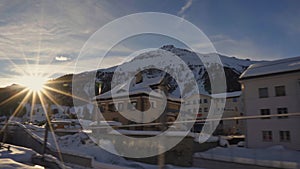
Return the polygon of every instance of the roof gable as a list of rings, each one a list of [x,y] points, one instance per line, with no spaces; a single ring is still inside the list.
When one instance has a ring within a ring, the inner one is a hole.
[[[268,61],[256,64],[250,65],[248,69],[240,76],[240,79],[245,79],[263,76],[275,74],[287,73],[289,72],[300,71],[300,55],[299,57],[295,57],[291,58],[278,60],[274,61]]]

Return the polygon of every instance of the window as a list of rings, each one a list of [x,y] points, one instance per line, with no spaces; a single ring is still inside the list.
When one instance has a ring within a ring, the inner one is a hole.
[[[261,109],[260,111],[261,115],[270,115],[270,109]],[[263,117],[260,119],[270,119],[270,117]]]
[[[204,112],[208,112],[208,108],[206,106],[204,109]]]
[[[129,105],[127,106],[129,110],[134,110],[136,108],[137,104],[137,102],[135,101],[132,102],[127,104]]]
[[[262,135],[263,141],[267,142],[271,142],[272,140],[272,131],[262,131]]]
[[[151,101],[151,106],[152,108],[156,108],[156,102],[155,101]]]
[[[233,102],[237,102],[237,98],[233,98],[232,100]]]
[[[268,88],[259,88],[259,98],[268,98],[269,94],[268,96]]]
[[[199,108],[199,112],[202,112],[202,108]]]
[[[52,114],[58,114],[59,113],[58,108],[57,110],[56,108],[52,110]]]
[[[203,100],[204,103],[208,103],[208,100],[206,99]]]
[[[280,131],[279,133],[280,137],[280,141],[282,142],[286,142],[290,141],[290,131]]]
[[[124,104],[122,103],[118,103],[118,110],[121,111],[123,110]]]
[[[203,103],[202,102],[201,98],[200,100],[199,98],[199,104]]]
[[[277,113],[280,114],[288,114],[288,109],[286,108],[277,108]],[[278,118],[288,118],[288,116],[278,116]]]
[[[119,118],[116,117],[115,116],[112,120],[116,122],[119,122]]]
[[[106,104],[101,104],[100,108],[100,112],[102,112],[106,111]]]
[[[223,120],[220,120],[219,124],[222,125],[223,125]]]
[[[110,103],[108,106],[108,110],[112,112],[115,112],[116,110],[114,103]]]
[[[275,89],[275,95],[278,96],[285,96],[286,95],[285,90],[285,86],[276,86]]]
[[[202,117],[202,115],[203,114],[199,113],[197,114],[197,118]]]

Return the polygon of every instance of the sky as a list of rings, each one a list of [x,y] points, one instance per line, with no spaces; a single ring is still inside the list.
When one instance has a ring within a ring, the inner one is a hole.
[[[1,0],[0,6],[0,86],[6,86],[17,82],[25,75],[38,74],[52,79],[68,73],[73,73],[77,58],[81,49],[90,36],[107,23],[123,16],[140,12],[162,12],[182,17],[195,25],[205,33],[211,41],[218,52],[230,56],[255,60],[271,60],[299,56],[300,52],[299,44],[300,38],[300,1],[282,0],[263,1],[257,0],[249,1],[229,0],[225,1],[221,0],[105,0],[66,0],[62,1],[58,0],[47,1],[43,0]],[[109,67],[123,62],[125,57],[139,48],[158,47],[168,43],[173,43],[180,48],[180,44],[167,38],[163,39],[155,36],[145,36],[132,38],[121,44],[112,52],[103,67]],[[88,64],[95,64],[95,58],[91,57],[82,60]],[[89,70],[83,66],[82,71]]]

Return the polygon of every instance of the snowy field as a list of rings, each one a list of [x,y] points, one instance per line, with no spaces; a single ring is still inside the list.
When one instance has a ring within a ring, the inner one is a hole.
[[[151,165],[127,160],[122,157],[112,154],[106,151],[94,143],[86,134],[81,132],[73,135],[68,135],[59,137],[52,133],[49,133],[48,140],[48,147],[57,150],[56,143],[58,144],[59,151],[71,154],[90,157],[94,158],[93,166],[97,169],[97,166],[103,165],[103,163],[116,166],[112,168],[118,168],[118,166],[123,166],[119,168],[124,168],[124,167],[128,168],[151,169],[157,169],[157,165]],[[44,135],[44,128],[38,127],[31,125],[26,125],[23,127],[26,127],[34,137],[40,141],[43,141]],[[110,151],[115,151],[113,144],[108,141],[102,139],[101,145],[106,147],[110,149]],[[166,169],[180,169],[181,167],[174,166],[170,165],[166,165]],[[107,168],[111,168],[111,166]],[[188,168],[191,169],[193,168]]]
[[[253,149],[231,146],[227,148],[218,147],[205,152],[197,153],[193,157],[199,157],[205,159],[217,160],[230,162],[234,162],[243,164],[247,164],[263,166],[270,167],[276,167],[284,169],[300,169],[300,152],[286,149],[281,146],[276,146],[268,148],[262,149]]]
[[[41,169],[45,168],[31,163],[31,156],[37,153],[33,151],[33,150],[25,148],[12,145],[9,146],[11,146],[9,151],[5,148],[1,148],[0,151],[0,168],[11,169],[16,169],[14,168],[23,169]]]

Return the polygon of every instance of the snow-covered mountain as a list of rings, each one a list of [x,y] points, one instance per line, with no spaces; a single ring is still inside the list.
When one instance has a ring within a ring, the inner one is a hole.
[[[210,78],[204,65],[200,60],[198,55],[209,58],[219,56],[220,59],[223,65],[227,83],[227,92],[240,91],[240,85],[238,81],[238,78],[241,74],[248,66],[257,62],[258,61],[252,61],[248,59],[239,59],[235,57],[230,57],[214,53],[210,54],[197,54],[193,52],[186,49],[177,48],[172,45],[167,45],[159,48],[172,53],[171,54],[176,55],[188,65],[194,76],[198,84],[199,92],[205,94],[210,94]],[[102,88],[102,93],[108,91],[113,87],[121,84],[131,76],[135,72],[126,72],[128,71],[120,72],[121,76],[113,83],[111,83],[112,77],[117,67],[113,67],[111,68],[98,70],[97,76],[98,80],[103,83]],[[164,62],[165,53],[160,50],[154,50],[156,51],[151,51],[140,54],[130,61],[118,66],[124,67],[128,67],[134,65],[139,65],[144,62],[149,64],[149,68],[153,67],[151,60],[155,59],[162,61],[157,63],[158,65],[169,64]],[[149,84],[156,78],[164,75],[161,70],[154,69],[142,70],[143,78],[142,86]],[[177,84],[175,80],[168,75],[167,78],[168,84],[171,88],[169,92],[175,96],[180,97],[180,91]],[[186,77],[182,70],[171,66],[167,68],[168,70],[178,74],[180,80],[188,81],[191,77]],[[179,65],[180,68],[184,66]]]
[[[87,98],[92,99],[95,95],[99,94],[97,87],[98,82],[102,82],[101,89],[101,94],[111,90],[111,88],[122,84],[130,76],[135,75],[135,72],[125,72],[120,71],[119,78],[112,84],[112,79],[117,66],[106,69],[96,70],[96,78],[94,82],[89,79],[92,72],[86,72],[74,75],[68,74],[53,80],[49,85],[50,87],[62,92],[47,91],[49,92],[59,105],[73,107],[73,98],[71,97],[72,93],[77,96],[84,96]],[[205,94],[210,94],[210,78],[205,67],[196,54],[186,49],[177,48],[171,45],[167,45],[160,48],[171,53],[171,56],[176,55],[187,64],[190,70],[191,70],[199,88],[199,92]],[[238,79],[242,72],[250,65],[258,62],[247,59],[239,59],[234,57],[230,57],[214,53],[215,54],[205,54],[200,56],[207,57],[214,57],[218,55],[222,62],[226,78],[228,92],[238,91],[240,90],[240,86]],[[131,86],[136,88],[148,86],[152,84],[157,80],[163,78],[164,80],[170,88],[169,94],[178,98],[180,97],[180,91],[176,81],[172,77],[158,69],[147,69],[142,71],[143,80],[140,85]],[[157,64],[163,64],[165,55],[159,50],[142,53],[134,58],[135,59],[118,66],[125,67],[128,65],[140,65],[137,63],[142,62],[149,63],[149,67],[151,67],[151,59],[162,61]],[[9,116],[13,111],[21,100],[24,98],[26,93],[25,93],[5,104],[0,105],[1,111],[0,112],[0,116],[5,115]],[[0,89],[0,95],[1,93],[0,101],[2,102],[24,89],[18,85],[13,85],[6,88]],[[188,82],[191,77],[186,76],[180,68],[167,67],[171,71],[178,74],[180,80],[183,81]],[[74,79],[79,80],[81,84],[75,88],[73,86]],[[46,98],[46,102],[51,105],[53,104],[50,100]],[[82,102],[82,106],[86,106],[87,102]],[[38,99],[36,104],[40,104]],[[26,114],[23,110],[21,114]],[[30,104],[31,99],[27,100]],[[68,93],[68,95],[62,94],[64,93]]]

